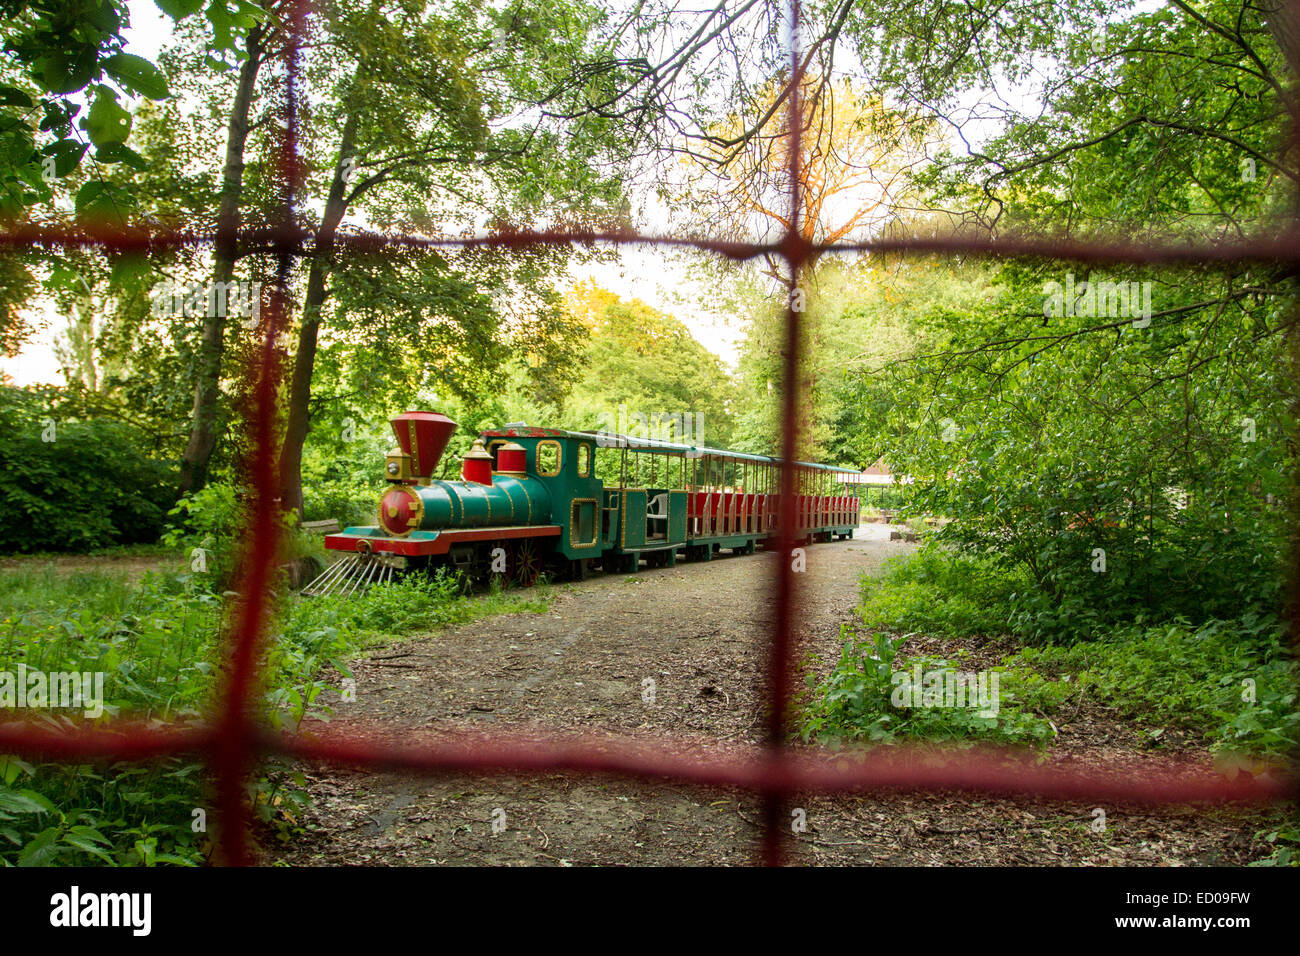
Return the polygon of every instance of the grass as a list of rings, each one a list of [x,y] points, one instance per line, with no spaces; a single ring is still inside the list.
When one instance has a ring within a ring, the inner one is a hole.
[[[0,558],[11,559],[24,563],[30,563],[34,566],[43,561],[60,558],[78,560],[96,558],[111,558],[161,559],[175,556],[175,549],[160,543],[134,543],[136,544],[111,545],[78,552],[54,551],[43,551],[0,553]]]
[[[114,715],[178,723],[199,720],[212,700],[222,661],[220,637],[224,604],[207,577],[187,573],[151,573],[133,585],[118,574],[32,566],[0,574],[0,673],[16,674],[20,664],[31,670],[103,673],[103,716],[87,717],[84,709],[0,711],[4,714],[69,729],[90,724],[108,728]],[[209,856],[213,834],[197,828],[197,811],[209,806],[202,764],[182,757],[138,765],[106,763],[83,765],[35,764],[0,754],[0,865],[141,865],[201,863]],[[275,612],[263,662],[262,717],[272,727],[294,730],[307,718],[329,716],[319,699],[330,675],[350,676],[347,661],[372,643],[509,612],[543,612],[551,606],[552,590],[545,586],[525,592],[494,589],[481,596],[465,595],[456,577],[409,577],[344,598],[284,599]],[[302,799],[289,769],[272,766],[249,784],[249,803],[283,836],[294,828],[294,804]]]

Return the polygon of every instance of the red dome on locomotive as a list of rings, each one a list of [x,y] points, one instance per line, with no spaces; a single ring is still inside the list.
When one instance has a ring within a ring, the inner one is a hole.
[[[527,474],[526,459],[526,452],[524,448],[515,442],[509,442],[498,448],[496,473],[520,476]]]
[[[471,449],[463,458],[462,478],[466,481],[487,485],[492,485],[492,473],[491,454],[486,451],[481,439],[475,439]]]

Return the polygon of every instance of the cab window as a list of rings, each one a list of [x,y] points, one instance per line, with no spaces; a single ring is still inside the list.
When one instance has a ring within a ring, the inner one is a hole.
[[[536,470],[538,475],[542,477],[551,477],[559,474],[561,463],[561,451],[559,443],[554,441],[543,441],[538,444],[536,451]]]

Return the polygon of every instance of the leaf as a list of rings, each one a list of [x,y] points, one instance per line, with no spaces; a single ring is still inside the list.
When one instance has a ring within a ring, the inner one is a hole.
[[[24,797],[36,803],[43,812],[57,813],[57,807],[47,798],[41,794],[31,790],[26,789],[19,792],[19,796]]]
[[[69,828],[69,833],[102,845],[110,845],[110,840],[94,827],[86,825],[77,825]]]
[[[99,846],[89,838],[79,835],[69,834],[64,837],[62,842],[99,858],[112,865],[116,862]]]
[[[125,189],[97,180],[91,180],[83,185],[78,191],[75,201],[76,212],[80,216],[92,218],[122,218],[127,210],[135,204],[132,197]]]
[[[80,90],[97,74],[97,64],[93,51],[83,51],[74,56],[59,52],[51,52],[37,59],[33,68],[33,76],[41,86],[50,93],[65,94]]]
[[[13,755],[0,756],[0,781],[7,786],[13,783],[20,772],[30,776],[34,776],[35,768],[30,764]]]
[[[107,164],[124,163],[138,170],[144,170],[148,168],[148,162],[141,156],[133,150],[121,143],[110,143],[98,148],[95,155],[96,161]]]
[[[155,0],[156,6],[164,13],[174,20],[179,20],[195,13],[202,9],[205,0]]]
[[[25,845],[18,858],[19,867],[48,866],[60,855],[60,850],[57,844],[58,834],[58,827],[50,827],[43,831]]]
[[[0,791],[0,810],[9,813],[41,813],[46,812],[46,808],[36,801],[19,793]]]
[[[56,177],[63,177],[76,170],[89,145],[84,143],[79,143],[66,139],[62,139],[45,147],[42,152],[55,158],[54,173]]]
[[[105,71],[122,85],[131,91],[155,100],[160,100],[169,96],[166,80],[154,64],[143,58],[129,53],[117,53],[102,62]]]
[[[97,147],[112,143],[124,143],[129,134],[131,126],[131,115],[118,104],[116,94],[106,86],[99,84],[96,88],[96,95],[88,114],[81,124],[89,136],[93,144]]]
[[[5,85],[0,85],[0,106],[18,106],[24,108],[33,108],[35,104],[28,94],[16,87]]]

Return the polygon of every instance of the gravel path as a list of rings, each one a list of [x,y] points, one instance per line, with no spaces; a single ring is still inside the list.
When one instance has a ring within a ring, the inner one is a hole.
[[[337,705],[334,729],[371,727],[389,734],[504,727],[523,732],[600,732],[711,743],[756,743],[762,738],[761,684],[774,556],[760,553],[625,575],[598,576],[560,589],[549,613],[495,617],[382,647],[356,663],[357,701]],[[567,776],[424,777],[337,768],[304,768],[313,801],[304,821],[307,831],[269,856],[293,864],[669,865],[750,863],[756,850],[758,801],[746,794],[673,784]],[[1266,853],[1255,833],[1281,819],[1278,811],[1178,808],[1157,813],[1108,807],[1105,833],[1092,832],[1092,807],[1057,802],[994,799],[955,793],[797,798],[808,824],[793,849],[792,862],[823,864],[1235,864]],[[804,668],[838,653],[840,624],[852,619],[859,576],[914,546],[883,540],[886,527],[864,526],[855,540],[809,547],[797,633]],[[1107,770],[1139,763],[1147,752],[1141,735],[1094,708],[1062,722],[1054,756]],[[1208,754],[1186,743],[1176,757],[1209,770]],[[945,650],[926,640],[926,652]]]

